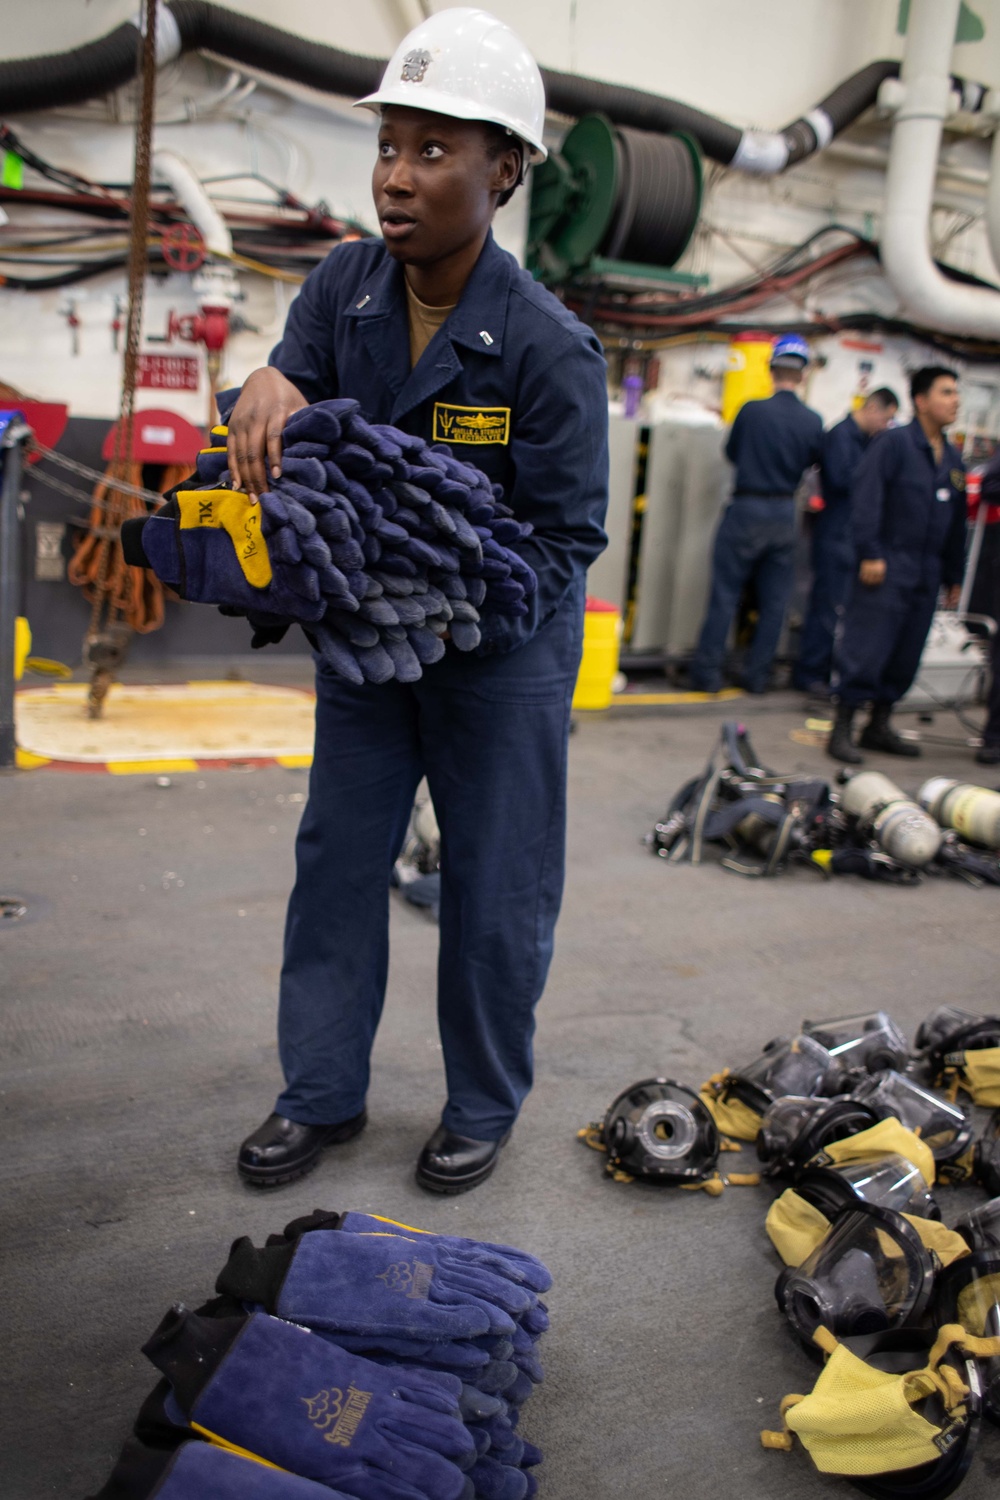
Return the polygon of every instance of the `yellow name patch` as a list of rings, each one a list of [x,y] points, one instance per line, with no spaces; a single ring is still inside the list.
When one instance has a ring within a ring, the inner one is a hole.
[[[476,445],[489,444],[507,445],[509,441],[511,409],[501,407],[471,407],[434,403],[433,440],[438,441]]]
[[[261,510],[259,504],[251,501],[245,493],[228,490],[194,490],[177,492],[181,529],[195,529],[201,527],[226,530],[232,541],[241,568],[250,586],[264,589],[272,580],[272,570],[265,543],[261,533]]]

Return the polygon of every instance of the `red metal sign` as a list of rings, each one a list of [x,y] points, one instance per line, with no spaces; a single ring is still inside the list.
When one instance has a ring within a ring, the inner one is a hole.
[[[139,353],[137,383],[139,387],[179,391],[197,391],[201,382],[198,356],[183,354],[144,353]]]

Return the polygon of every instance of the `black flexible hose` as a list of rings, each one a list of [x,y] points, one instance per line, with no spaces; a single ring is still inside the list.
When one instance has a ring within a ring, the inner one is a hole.
[[[121,87],[135,77],[137,67],[139,31],[132,23],[123,23],[104,37],[68,52],[0,62],[0,112],[6,114],[83,102]]]
[[[387,60],[354,54],[292,34],[203,0],[170,0],[169,6],[180,31],[183,51],[201,49],[215,52],[230,61],[292,80],[320,91],[358,96],[373,92],[380,82]]]
[[[874,103],[881,81],[899,73],[897,61],[876,61],[841,83],[812,111],[777,134],[746,132],[684,103],[637,89],[542,68],[549,109],[575,117],[601,111],[618,125],[659,133],[685,132],[693,136],[707,156],[723,164],[770,173],[808,156]],[[204,0],[170,0],[166,7],[178,29],[181,52],[203,49],[236,63],[334,94],[360,96],[378,87],[387,60],[354,54],[295,35]],[[6,114],[76,103],[115,90],[135,75],[138,38],[136,28],[127,22],[103,38],[67,53],[0,62],[0,113]],[[764,141],[763,158],[753,147]]]
[[[873,62],[849,77],[836,87],[817,107],[829,116],[835,134],[843,129],[874,103],[881,83],[887,78],[899,76],[900,64],[894,61],[882,60]]]
[[[637,89],[546,69],[542,69],[547,105],[552,110],[574,117],[597,112],[607,115],[615,124],[658,133],[685,132],[693,135],[707,156],[724,164],[732,161],[744,134],[737,128],[686,104]]]
[[[881,83],[887,78],[899,76],[899,62],[881,59],[866,66],[845,80],[820,102],[812,113],[813,121],[806,117],[801,117],[781,133],[788,146],[788,166],[804,158],[826,143],[820,136],[817,117],[825,116],[829,123],[829,139],[838,134],[875,103]]]

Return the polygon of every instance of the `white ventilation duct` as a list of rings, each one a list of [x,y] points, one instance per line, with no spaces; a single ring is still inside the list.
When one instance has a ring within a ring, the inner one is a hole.
[[[900,76],[902,101],[893,121],[881,238],[882,262],[888,281],[915,320],[943,331],[982,338],[1000,338],[1000,293],[948,281],[933,263],[929,245],[929,224],[943,121],[952,112],[950,64],[961,0],[911,0],[905,55]],[[995,150],[992,192],[998,193]]]
[[[991,167],[987,199],[986,222],[989,241],[992,257],[999,274],[1000,272],[1000,112],[998,112],[992,146]]]

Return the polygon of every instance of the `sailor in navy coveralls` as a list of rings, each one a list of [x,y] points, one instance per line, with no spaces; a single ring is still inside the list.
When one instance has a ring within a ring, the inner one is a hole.
[[[279,1005],[279,1045],[286,1086],[268,1120],[242,1144],[238,1167],[246,1180],[263,1186],[292,1180],[314,1165],[321,1149],[363,1128],[371,1049],[382,1008],[387,976],[389,874],[404,839],[417,785],[426,774],[442,834],[438,1008],[448,1094],[441,1120],[418,1161],[418,1182],[434,1191],[461,1192],[488,1176],[532,1083],[533,1014],[548,972],[564,874],[566,768],[570,705],[581,651],[585,571],[604,546],[608,467],[606,366],[598,339],[497,245],[490,229],[494,209],[518,186],[527,156],[541,157],[544,102],[537,66],[512,32],[484,12],[441,11],[406,38],[370,103],[381,115],[373,191],[383,237],[341,245],[305,280],[268,367],[249,376],[229,424],[230,468],[257,494],[280,461],[280,432],[291,411],[324,398],[354,397],[366,418],[448,446],[503,487],[505,502],[535,529],[519,549],[539,579],[527,616],[483,619],[483,644],[469,656],[450,650],[415,683],[353,686],[318,666],[315,752],[308,801],[297,840],[297,877],[288,912]]]
[[[959,397],[955,372],[936,366],[919,369],[910,380],[915,419],[873,439],[856,474],[851,497],[851,530],[857,572],[846,607],[843,631],[836,654],[834,688],[840,703],[827,751],[835,758],[857,765],[863,758],[850,737],[855,710],[869,702],[871,715],[857,742],[863,748],[904,756],[920,755],[919,745],[898,733],[889,722],[893,706],[913,684],[943,584],[947,608],[957,605],[963,573],[966,527],[965,472],[960,452],[943,435],[958,413]]]

